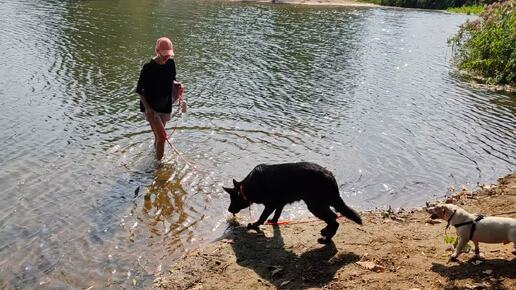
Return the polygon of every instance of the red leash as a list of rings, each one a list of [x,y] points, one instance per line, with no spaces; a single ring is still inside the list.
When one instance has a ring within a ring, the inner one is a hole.
[[[174,115],[177,115],[181,109],[181,105],[183,96],[183,94],[179,94],[178,98],[177,102],[178,100],[178,108]],[[176,123],[173,129],[173,130],[169,136],[173,134],[174,134],[175,130],[176,132],[178,122],[176,120]],[[168,137],[167,135],[167,139],[168,141]]]
[[[171,134],[166,136],[166,140],[167,142],[170,146],[185,162],[186,163],[192,167],[200,171],[205,172],[204,170],[199,169],[199,167],[195,165],[190,161],[171,143],[169,139],[171,135],[175,133],[176,129],[177,129],[178,121],[176,121],[176,122],[171,133]],[[178,108],[174,115],[177,115],[181,109],[182,99],[182,94],[179,94],[178,99]]]
[[[309,220],[305,220],[295,221],[296,220],[290,221],[283,221],[274,223],[272,222],[267,222],[264,224],[269,225],[278,225],[297,224],[310,223],[319,222],[323,222],[322,220],[318,219],[307,219]],[[339,219],[343,217],[342,215],[338,215],[337,219]]]

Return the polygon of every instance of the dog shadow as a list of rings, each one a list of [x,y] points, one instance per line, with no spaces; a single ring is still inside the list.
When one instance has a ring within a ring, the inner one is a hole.
[[[489,284],[497,289],[505,289],[502,285],[498,285],[500,278],[504,278],[516,279],[516,258],[511,260],[503,259],[495,259],[483,260],[481,265],[472,264],[473,258],[465,262],[459,262],[459,264],[446,264],[432,263],[431,270],[444,277],[446,277],[451,281],[456,280],[471,279],[476,283],[489,282]]]
[[[273,237],[268,237],[261,231],[251,231],[244,227],[236,227],[229,233],[233,241],[232,245],[236,258],[237,265],[251,269],[257,273],[261,278],[268,281],[277,288],[303,289],[314,287],[320,287],[331,281],[339,269],[347,264],[358,261],[360,257],[353,253],[348,253],[336,255],[338,252],[334,243],[323,245],[319,248],[313,249],[299,255],[284,248],[284,243],[279,226],[273,226]]]

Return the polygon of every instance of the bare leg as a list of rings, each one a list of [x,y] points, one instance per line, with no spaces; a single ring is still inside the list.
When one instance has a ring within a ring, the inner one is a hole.
[[[162,122],[163,133],[165,137],[165,140],[163,142],[163,148],[161,152],[162,152],[161,154],[163,157],[165,143],[168,137],[166,131],[166,126],[167,118],[163,116],[160,116],[161,124]]]
[[[155,150],[156,148],[156,144],[158,137],[155,130],[153,125],[154,123],[150,121],[149,120],[149,124],[153,133],[154,137],[154,142],[153,144]]]
[[[151,127],[155,135],[156,151],[156,158],[157,160],[161,160],[163,156],[164,150],[164,144],[166,141],[166,137],[167,139],[165,128],[161,118],[157,117],[159,118],[154,118],[150,120],[149,121]]]
[[[163,124],[163,127],[166,128],[166,124],[169,119],[170,118],[168,118],[164,116],[160,116],[160,118]]]
[[[155,130],[153,126],[153,122],[149,121],[149,117],[147,115],[146,117],[147,121],[148,121],[154,136],[154,141],[153,146],[155,150],[156,148],[156,141],[158,138],[158,137]]]

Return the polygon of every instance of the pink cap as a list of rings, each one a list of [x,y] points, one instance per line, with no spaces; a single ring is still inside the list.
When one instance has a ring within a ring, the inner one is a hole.
[[[171,41],[169,38],[165,37],[160,37],[162,38],[157,39],[156,44],[156,51],[163,56],[174,56],[173,46]]]

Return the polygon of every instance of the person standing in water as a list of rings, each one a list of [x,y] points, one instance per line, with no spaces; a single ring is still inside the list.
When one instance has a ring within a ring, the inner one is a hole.
[[[176,79],[176,68],[175,66],[173,45],[170,39],[166,37],[162,37],[156,40],[155,51],[155,56],[148,62],[144,64],[141,70],[136,90],[140,97],[140,110],[145,116],[154,134],[154,144],[156,152],[156,159],[161,160],[163,156],[164,152],[165,143],[167,139],[167,134],[165,130],[165,124],[171,119],[172,105],[173,102],[172,97],[172,87],[173,83]],[[184,86],[180,84],[178,94],[181,97],[184,91]]]

